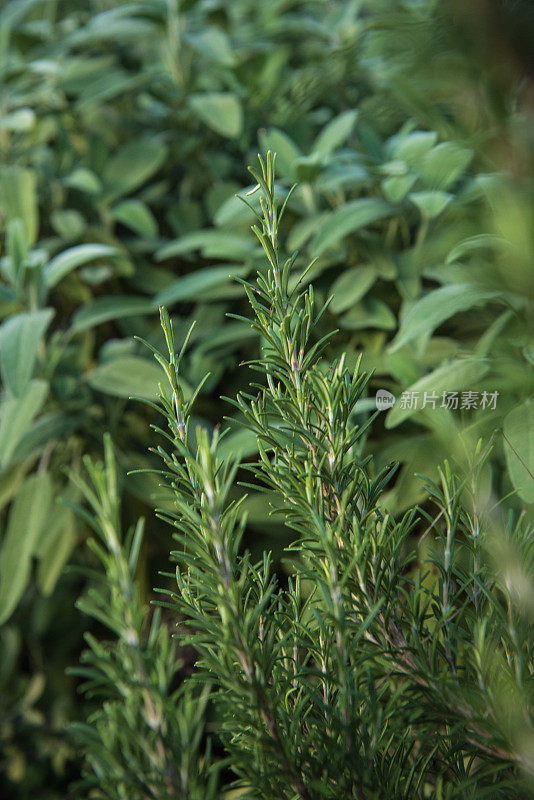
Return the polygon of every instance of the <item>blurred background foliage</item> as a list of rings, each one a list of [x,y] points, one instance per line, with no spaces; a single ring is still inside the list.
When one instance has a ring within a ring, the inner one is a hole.
[[[533,63],[534,18],[529,2],[437,2],[430,0],[274,0],[268,4],[244,0],[10,0],[0,9],[0,319],[0,525],[0,779],[13,797],[61,798],[80,770],[65,724],[85,715],[66,667],[77,661],[88,622],[73,606],[94,560],[84,544],[87,532],[66,503],[81,500],[63,470],[80,471],[83,453],[100,454],[104,431],[110,432],[122,470],[149,465],[149,412],[129,396],[154,397],[159,372],[134,334],[161,345],[158,305],[169,306],[178,338],[198,320],[183,371],[185,390],[210,371],[197,408],[200,423],[211,428],[230,410],[218,397],[234,393],[241,362],[257,353],[258,341],[225,315],[241,311],[242,292],[229,275],[247,276],[256,269],[262,253],[249,230],[253,215],[234,196],[250,187],[245,167],[260,149],[277,151],[280,197],[296,182],[284,220],[287,249],[297,249],[296,274],[316,258],[305,280],[312,281],[320,301],[333,296],[323,327],[340,329],[330,352],[346,351],[350,365],[360,353],[374,376],[358,412],[363,420],[373,411],[375,390],[430,392],[499,392],[496,408],[410,410],[398,404],[378,419],[366,443],[379,468],[397,458],[403,466],[385,502],[394,514],[426,498],[418,472],[433,477],[446,456],[468,480],[477,439],[495,440],[483,477],[484,492],[531,516],[534,503],[534,187],[532,179]],[[138,578],[147,597],[167,559],[168,538],[151,516],[158,492],[157,480],[138,474],[123,481],[124,526],[148,514],[151,526],[139,559]],[[287,537],[258,494],[248,500],[250,547],[282,550]],[[236,431],[226,445],[249,455],[255,443]]]

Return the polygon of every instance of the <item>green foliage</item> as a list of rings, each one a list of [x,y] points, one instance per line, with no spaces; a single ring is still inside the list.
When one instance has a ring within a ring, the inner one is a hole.
[[[202,391],[207,400],[218,384],[234,385],[236,362],[256,354],[254,340],[243,341],[225,326],[225,311],[239,311],[240,302],[228,274],[249,275],[260,252],[245,234],[251,216],[233,198],[243,181],[242,162],[256,144],[278,150],[282,198],[296,179],[299,183],[287,206],[292,246],[301,250],[296,269],[317,258],[310,275],[321,301],[334,294],[324,325],[342,329],[333,353],[345,350],[350,367],[363,349],[365,367],[376,371],[369,392],[385,387],[396,395],[428,386],[457,390],[509,389],[494,412],[414,414],[401,438],[377,443],[379,464],[401,457],[400,489],[387,499],[398,511],[424,496],[413,472],[422,465],[434,474],[438,459],[454,454],[458,468],[466,468],[462,442],[491,434],[513,407],[533,393],[527,324],[532,314],[532,287],[527,268],[532,250],[524,208],[514,212],[517,197],[479,163],[473,171],[477,132],[446,121],[449,110],[436,104],[433,126],[412,103],[405,83],[408,64],[389,58],[394,20],[422,25],[432,37],[437,19],[446,31],[446,19],[433,15],[432,3],[423,9],[377,3],[372,11],[351,2],[261,8],[245,0],[216,11],[202,3],[72,4],[60,9],[12,0],[2,13],[5,48],[3,88],[7,118],[1,136],[7,163],[1,170],[0,216],[5,235],[0,341],[4,394],[0,416],[10,420],[11,396],[25,394],[32,377],[47,381],[46,400],[28,405],[4,444],[0,434],[0,460],[5,471],[24,461],[29,470],[45,452],[58,494],[65,488],[59,466],[95,449],[106,428],[123,444],[124,460],[144,458],[132,432],[145,424],[136,411],[121,412],[130,393],[152,396],[154,384],[145,354],[130,342],[135,329],[157,347],[161,342],[156,316],[161,303],[174,309],[182,332],[197,318],[196,347],[184,369],[184,380],[192,385],[208,369],[212,375]],[[139,477],[134,494],[151,506],[151,486]],[[499,490],[524,492],[512,468]],[[478,326],[465,327],[465,314],[483,306]],[[396,428],[404,416],[391,409],[385,427]],[[466,357],[477,357],[484,366],[472,372]],[[139,377],[129,382],[122,377],[134,368]],[[208,408],[206,428],[216,415]]]
[[[0,129],[0,146],[5,164],[0,166],[0,230],[6,238],[1,266],[0,347],[3,393],[0,410],[0,462],[5,473],[23,464],[30,472],[43,457],[51,474],[55,498],[65,490],[63,464],[75,469],[83,452],[97,452],[105,429],[120,442],[125,464],[135,458],[149,465],[135,431],[146,429],[146,418],[125,403],[130,394],[154,395],[153,369],[143,350],[132,344],[131,332],[140,330],[153,345],[161,344],[156,310],[161,302],[179,306],[180,329],[186,332],[193,316],[200,322],[195,333],[198,349],[184,368],[184,380],[192,384],[206,368],[213,374],[206,388],[205,426],[210,426],[209,394],[242,357],[255,348],[224,329],[225,311],[230,310],[236,293],[228,278],[229,272],[247,276],[259,251],[242,232],[205,231],[242,183],[244,160],[263,126],[291,123],[304,132],[309,122],[318,135],[319,151],[326,154],[343,144],[355,124],[355,111],[342,111],[353,89],[339,85],[353,55],[358,29],[349,3],[334,10],[304,2],[295,12],[279,4],[260,9],[248,0],[217,10],[204,3],[85,3],[51,4],[11,0],[0,13],[3,122]],[[126,481],[125,491],[150,507],[153,486],[140,476],[134,486]],[[66,533],[55,572],[58,576],[69,553]],[[312,109],[325,101],[327,107],[318,114]],[[21,398],[25,408],[13,404],[12,397]]]
[[[319,323],[327,307],[316,308],[313,287],[290,286],[295,257],[283,261],[278,233],[282,214],[275,197],[274,160],[269,152],[253,175],[261,192],[259,222],[253,229],[266,254],[270,268],[259,271],[255,284],[241,280],[252,310],[251,324],[262,338],[262,356],[250,365],[261,377],[235,399],[242,424],[257,437],[259,459],[244,465],[267,494],[273,509],[298,538],[291,548],[286,586],[280,581],[267,552],[257,564],[242,547],[245,519],[242,508],[246,498],[236,484],[240,461],[232,454],[219,455],[224,436],[198,430],[196,444],[190,444],[191,401],[186,401],[177,377],[188,338],[177,355],[172,323],[165,308],[160,312],[169,356],[154,352],[169,381],[159,396],[172,450],[159,447],[167,486],[173,492],[174,510],[163,515],[174,528],[177,589],[169,594],[188,634],[179,637],[196,650],[198,662],[192,680],[213,684],[218,734],[229,756],[229,764],[245,797],[323,798],[528,797],[531,791],[520,770],[531,771],[530,743],[533,735],[530,677],[534,653],[529,611],[520,603],[526,592],[510,581],[511,554],[494,570],[490,560],[494,530],[501,521],[490,508],[467,507],[460,499],[463,486],[445,464],[439,486],[429,483],[427,489],[438,510],[435,516],[411,508],[399,521],[377,505],[396,468],[392,464],[372,478],[369,459],[360,450],[364,428],[353,417],[369,375],[347,368],[344,355],[329,364],[323,357],[329,336],[317,338]],[[516,554],[532,580],[531,529],[522,517],[498,540]],[[476,478],[488,453],[479,446],[472,456],[473,502],[477,503]],[[420,552],[413,537],[423,523],[433,542],[426,555]]]
[[[96,798],[168,798],[182,796],[202,800],[216,797],[217,768],[209,763],[209,748],[203,753],[204,712],[209,691],[195,694],[189,686],[176,687],[178,669],[177,648],[161,618],[160,608],[150,618],[135,578],[144,527],[142,520],[122,539],[116,467],[110,439],[105,437],[105,464],[94,464],[89,458],[85,459],[89,483],[74,474],[73,478],[90,509],[90,516],[78,506],[78,512],[86,518],[97,536],[88,543],[103,567],[103,573],[77,605],[81,611],[102,623],[113,637],[112,641],[104,641],[92,635],[85,636],[89,648],[82,657],[83,666],[73,672],[84,679],[82,689],[88,697],[102,698],[101,704],[86,723],[71,726],[75,739],[83,746],[87,767],[80,790]]]
[[[416,427],[407,429],[397,445],[389,438],[376,448],[381,464],[396,456],[405,464],[397,491],[388,499],[399,511],[424,496],[413,473],[423,463],[437,478],[434,454],[432,467],[425,455],[430,451],[440,457],[454,456],[458,469],[467,469],[466,454],[480,435],[490,437],[517,402],[525,401],[532,393],[532,366],[527,345],[533,302],[531,272],[517,250],[517,229],[502,237],[502,221],[530,206],[526,197],[523,209],[511,211],[512,196],[504,179],[466,171],[474,152],[452,141],[440,142],[437,134],[417,130],[414,124],[404,124],[400,131],[387,138],[376,135],[369,141],[363,135],[349,147],[316,160],[316,176],[300,184],[287,204],[287,216],[291,218],[290,245],[301,249],[295,267],[303,269],[307,260],[316,259],[309,273],[321,301],[333,296],[324,324],[341,328],[335,347],[347,352],[348,363],[353,367],[358,351],[363,351],[365,368],[375,370],[369,392],[385,387],[400,400],[403,392],[419,392],[419,408],[411,410],[398,405],[386,414],[385,428],[395,428],[408,416]],[[497,408],[454,414],[447,408],[425,413],[420,405],[425,390],[441,398],[445,391],[499,391]],[[283,161],[282,181],[287,189],[297,173],[298,154],[296,143]],[[241,230],[246,220],[237,214],[223,216],[225,229]],[[497,490],[520,489],[513,468]],[[392,197],[394,182],[409,177],[406,191]],[[529,264],[533,252],[530,235],[523,243]],[[415,446],[413,458],[408,457],[410,436]],[[493,457],[503,461],[502,442]],[[447,194],[435,187],[446,186]]]
[[[21,485],[10,511],[8,526],[2,543],[1,558],[1,590],[0,594],[2,611],[0,621],[4,621],[18,602],[24,591],[31,565],[31,556],[40,549],[46,547],[44,528],[48,518],[50,509],[51,481],[47,471],[27,477]]]
[[[0,780],[24,800],[45,789],[50,800],[64,797],[72,763],[64,723],[83,714],[63,668],[77,660],[84,621],[72,609],[82,581],[64,567],[95,565],[85,545],[87,527],[61,500],[75,500],[63,469],[81,472],[84,452],[101,461],[103,433],[110,431],[121,470],[156,466],[146,449],[153,410],[130,402],[130,395],[155,400],[159,370],[132,336],[135,332],[159,350],[164,343],[157,317],[158,305],[169,306],[177,340],[198,320],[179,371],[184,397],[209,372],[197,398],[190,436],[194,447],[196,425],[209,432],[220,419],[219,394],[236,395],[239,362],[259,357],[259,331],[227,319],[227,312],[245,315],[243,294],[229,274],[248,280],[264,251],[247,231],[254,212],[234,198],[247,182],[244,166],[259,149],[278,151],[276,197],[281,203],[296,180],[281,227],[290,250],[299,249],[288,286],[312,281],[318,305],[333,297],[318,325],[317,338],[339,329],[326,343],[325,358],[335,361],[343,353],[351,371],[361,354],[363,369],[373,372],[352,415],[363,426],[374,407],[374,391],[499,390],[496,410],[410,410],[396,406],[376,420],[360,439],[376,457],[371,480],[394,459],[401,467],[378,503],[396,516],[429,497],[417,471],[439,481],[437,465],[448,457],[460,482],[470,486],[471,456],[480,437],[496,443],[481,471],[482,492],[532,516],[531,397],[533,393],[532,166],[528,84],[501,56],[503,45],[526,70],[519,46],[529,29],[522,2],[498,11],[489,4],[351,0],[285,2],[121,0],[8,1],[0,8],[0,379],[0,588],[1,647],[7,654],[0,682]],[[255,490],[242,504],[247,513],[246,540],[256,559],[267,539],[276,562],[290,535],[278,516],[269,516],[268,496]],[[160,491],[153,474],[140,472],[123,480],[122,530],[150,512]],[[138,560],[141,585],[161,566],[166,548],[162,525],[155,523]],[[224,435],[218,452],[256,455],[256,435],[245,428]],[[50,486],[50,497],[34,508],[37,523],[25,525],[30,511],[16,497],[41,481]]]

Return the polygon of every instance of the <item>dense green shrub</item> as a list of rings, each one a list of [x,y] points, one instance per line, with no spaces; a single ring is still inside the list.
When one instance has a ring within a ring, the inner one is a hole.
[[[73,474],[82,495],[90,507],[91,517],[81,507],[77,509],[88,521],[98,537],[89,543],[104,568],[102,578],[78,604],[80,610],[103,623],[117,641],[103,642],[88,634],[86,638],[90,649],[83,655],[83,666],[73,672],[86,679],[83,688],[86,695],[98,697],[101,705],[84,724],[71,725],[71,731],[76,740],[84,743],[88,768],[78,789],[82,795],[89,791],[91,797],[146,798],[186,797],[207,800],[216,796],[218,764],[210,764],[209,753],[202,754],[204,711],[209,692],[198,692],[194,695],[189,686],[177,687],[179,664],[176,643],[171,640],[167,628],[161,624],[161,608],[148,620],[148,607],[141,597],[139,582],[134,579],[143,535],[143,521],[139,520],[123,540],[115,460],[110,438],[105,436],[105,468],[85,459],[90,483]]]
[[[384,117],[384,108],[399,83],[393,55],[384,46],[393,23],[380,4],[369,20],[352,4],[297,4],[299,17],[270,5],[252,20],[252,5],[244,0],[222,10],[197,2],[184,10],[160,2],[118,5],[94,14],[70,4],[62,17],[36,3],[11,2],[2,13],[6,40],[4,147],[7,163],[1,170],[0,204],[6,235],[2,300],[2,381],[7,390],[0,428],[0,459],[6,477],[5,504],[18,491],[37,458],[44,458],[55,493],[63,487],[57,467],[96,447],[104,429],[111,429],[127,461],[141,457],[137,441],[144,422],[123,401],[132,394],[154,395],[156,372],[130,337],[146,315],[143,334],[157,345],[157,320],[149,321],[161,302],[178,310],[181,330],[187,330],[194,302],[198,343],[182,376],[191,385],[208,369],[212,375],[204,391],[213,391],[247,348],[223,313],[237,304],[228,273],[250,274],[259,252],[244,233],[250,220],[232,195],[242,184],[242,160],[255,141],[278,150],[282,192],[295,180],[300,181],[287,210],[292,226],[291,245],[302,250],[302,261],[318,258],[310,275],[322,296],[334,295],[329,309],[343,333],[336,342],[352,363],[361,350],[378,386],[394,391],[500,390],[498,409],[454,415],[444,409],[427,414],[396,408],[387,416],[386,427],[395,430],[408,417],[415,427],[410,438],[389,436],[380,463],[399,456],[405,466],[390,501],[398,510],[423,496],[413,476],[414,468],[435,470],[436,459],[454,453],[461,463],[468,431],[487,436],[506,419],[514,451],[521,450],[522,432],[518,420],[531,413],[529,404],[516,410],[532,392],[532,347],[527,330],[532,311],[528,199],[506,191],[499,178],[471,168],[477,131],[445,124],[445,112],[434,120],[436,130],[423,130],[401,112],[405,91]],[[26,587],[32,554],[44,564],[38,584],[48,594],[75,543],[71,515],[57,513],[49,540],[38,549],[28,540],[26,556],[2,590],[0,618],[7,619]],[[518,473],[519,460],[508,447],[509,481],[499,488],[505,493],[513,486],[529,502],[533,493]],[[406,25],[432,22],[431,4],[404,12]],[[153,486],[139,479],[128,489],[149,504]],[[482,305],[477,325],[466,325],[464,313]]]
[[[185,685],[211,684],[214,713],[213,735],[222,741],[240,796],[254,798],[462,798],[531,797],[532,784],[520,772],[532,770],[531,676],[533,665],[531,611],[521,607],[525,590],[511,583],[510,556],[491,568],[492,530],[500,521],[489,508],[466,509],[460,501],[461,486],[446,465],[439,486],[427,485],[438,511],[419,517],[413,508],[398,521],[379,510],[378,500],[396,469],[391,464],[373,479],[360,444],[365,427],[357,425],[354,411],[370,376],[347,368],[343,355],[330,364],[324,357],[326,338],[318,338],[317,324],[326,309],[315,305],[313,288],[290,287],[295,258],[284,260],[277,232],[283,210],[275,200],[274,163],[269,152],[254,176],[263,195],[261,220],[255,231],[267,255],[269,270],[260,269],[256,283],[243,282],[253,313],[250,322],[262,339],[262,357],[250,365],[261,376],[234,400],[242,424],[257,437],[259,458],[243,466],[265,490],[272,508],[299,537],[290,549],[288,584],[282,583],[267,552],[257,564],[241,546],[245,523],[238,459],[224,448],[224,436],[199,430],[195,446],[188,435],[192,409],[179,384],[179,369],[187,340],[177,354],[172,324],[164,308],[161,319],[169,354],[154,353],[168,380],[159,397],[171,448],[158,447],[175,510],[164,514],[174,528],[177,589],[169,594],[180,617],[178,640],[193,646],[197,663]],[[92,721],[85,735],[97,798],[197,797],[209,757],[198,755],[199,734],[189,692],[181,702],[170,696],[165,667],[169,644],[154,622],[146,658],[138,636],[140,613],[132,580],[140,530],[130,536],[129,565],[120,549],[114,471],[109,453],[106,471],[89,466],[96,491],[82,487],[97,514],[97,529],[106,546],[97,548],[107,572],[107,589],[84,607],[115,631],[120,641],[109,648],[91,639],[89,686],[117,695]],[[502,537],[532,581],[531,527],[519,518]],[[422,523],[434,537],[432,551],[421,559],[413,535]],[[480,448],[474,456],[475,473],[487,455]],[[215,791],[214,772],[208,789]]]
[[[481,472],[483,490],[532,515],[532,306],[532,146],[528,124],[528,85],[511,66],[493,62],[498,36],[512,49],[527,25],[512,22],[522,3],[501,12],[514,24],[486,29],[496,38],[481,37],[484,4],[437,3],[402,0],[293,0],[259,4],[250,0],[215,1],[11,0],[0,8],[0,231],[3,240],[0,265],[0,526],[0,648],[6,654],[0,669],[0,774],[8,773],[24,798],[46,783],[50,798],[63,797],[72,752],[65,739],[65,722],[80,715],[73,678],[65,680],[64,668],[78,659],[83,624],[71,602],[86,579],[64,567],[95,565],[84,545],[88,530],[66,503],[81,501],[63,468],[80,473],[84,452],[100,458],[103,432],[110,431],[121,470],[154,466],[146,433],[154,412],[128,401],[129,395],[156,397],[158,372],[134,332],[159,349],[164,345],[157,314],[161,302],[169,306],[177,338],[197,321],[180,373],[185,392],[210,371],[195,405],[195,421],[209,432],[220,419],[219,394],[234,395],[241,381],[237,364],[258,355],[259,336],[224,315],[244,312],[242,293],[228,275],[250,276],[262,251],[247,232],[252,216],[233,196],[248,182],[243,166],[260,149],[277,149],[280,199],[299,181],[286,207],[284,234],[299,252],[293,274],[318,257],[308,274],[319,302],[334,296],[319,325],[321,335],[339,329],[326,348],[331,360],[343,353],[351,370],[362,353],[364,369],[375,370],[355,411],[363,424],[374,407],[374,391],[499,391],[496,409],[408,411],[396,405],[361,436],[376,456],[376,473],[395,458],[402,466],[380,502],[396,515],[429,496],[416,471],[438,480],[437,465],[448,457],[461,483],[470,484],[471,457],[479,437],[495,442]],[[247,542],[256,557],[267,539],[277,557],[290,536],[259,492],[247,498]],[[153,475],[141,473],[123,479],[122,527],[125,531],[152,508],[159,490]],[[167,550],[163,526],[155,522],[138,558],[143,598]],[[227,435],[223,447],[251,457],[258,445],[247,430]]]
[[[359,29],[349,5],[331,9],[312,3],[262,6],[245,0],[231,4],[142,2],[29,2],[14,0],[1,6],[0,228],[6,243],[1,254],[0,315],[3,320],[0,419],[0,502],[4,534],[0,559],[1,646],[7,654],[2,673],[1,770],[11,776],[25,797],[44,782],[54,797],[54,776],[66,767],[65,720],[77,714],[72,681],[64,681],[63,668],[76,659],[81,637],[80,620],[68,612],[81,580],[63,571],[67,560],[85,566],[88,556],[80,546],[87,531],[56,498],[77,499],[64,478],[63,467],[80,470],[82,453],[100,454],[103,431],[111,431],[121,468],[151,465],[146,456],[147,414],[126,399],[133,394],[154,398],[158,374],[144,350],[131,339],[134,331],[161,345],[157,311],[160,292],[174,285],[177,330],[187,331],[193,316],[198,320],[194,345],[183,368],[184,382],[194,385],[206,369],[213,373],[196,410],[206,428],[218,415],[211,398],[219,383],[231,387],[236,364],[258,348],[252,338],[242,340],[224,319],[237,294],[227,279],[229,264],[220,260],[225,247],[213,237],[202,263],[195,248],[157,263],[153,255],[175,238],[209,225],[222,202],[242,185],[248,150],[257,147],[258,128],[294,124],[307,136],[310,128],[318,133],[327,118],[355,104],[360,77],[354,63]],[[124,528],[154,504],[155,483],[142,474],[124,481]],[[162,534],[157,529],[140,554],[140,571],[162,562]],[[245,245],[250,270],[259,251],[248,241]],[[266,515],[257,503],[258,522]]]
[[[178,4],[155,2],[50,5],[12,1],[2,10],[0,20],[4,38],[2,148],[5,162],[0,171],[0,223],[6,235],[2,293],[2,379],[6,391],[0,433],[0,462],[4,472],[10,470],[4,504],[20,489],[27,473],[43,453],[55,494],[63,489],[59,466],[78,461],[81,453],[98,449],[103,430],[110,430],[128,463],[143,452],[137,441],[145,423],[125,402],[131,394],[155,395],[156,371],[130,337],[135,329],[158,341],[157,307],[163,296],[179,306],[185,331],[192,304],[198,321],[198,344],[183,380],[193,382],[207,368],[213,372],[207,391],[214,388],[241,348],[234,329],[222,325],[234,291],[228,286],[228,259],[247,257],[242,274],[250,272],[257,249],[241,237],[202,234],[177,250],[168,242],[210,224],[220,203],[242,185],[244,159],[261,126],[301,118],[323,97],[330,99],[313,127],[349,102],[341,78],[348,70],[356,35],[337,14],[305,2],[299,12],[310,34],[303,40],[297,18],[273,5],[260,10],[248,0],[218,10],[205,3]],[[47,595],[75,543],[70,516],[64,514],[39,554],[31,540],[14,576],[6,565],[0,606],[0,619],[6,620],[26,588],[32,554],[44,560],[47,579],[37,581]],[[143,502],[149,502],[153,487],[140,479],[126,487]],[[199,247],[209,259],[203,272],[195,254]],[[334,44],[341,28],[344,43]],[[25,397],[22,407],[11,399]]]

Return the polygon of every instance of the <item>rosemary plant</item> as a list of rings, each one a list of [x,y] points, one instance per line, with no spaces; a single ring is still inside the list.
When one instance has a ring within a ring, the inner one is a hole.
[[[142,519],[123,539],[120,529],[120,512],[115,461],[110,438],[108,434],[104,439],[105,464],[95,464],[89,457],[84,460],[90,481],[84,481],[76,472],[71,475],[88,504],[91,513],[76,507],[97,535],[89,544],[104,568],[104,574],[94,578],[90,591],[78,603],[79,609],[104,625],[114,638],[109,641],[101,641],[93,635],[85,634],[88,647],[82,658],[82,666],[72,671],[84,679],[82,689],[88,697],[100,699],[101,703],[85,724],[71,724],[72,734],[84,750],[87,768],[78,790],[80,796],[118,800],[168,800],[179,797],[194,800],[209,800],[217,796],[217,763],[211,763],[208,750],[204,752],[204,715],[209,690],[197,691],[189,684],[179,685],[177,647],[161,620],[161,609],[157,608],[151,619],[135,578],[137,560],[142,542],[144,524]]]
[[[169,355],[154,351],[169,380],[157,406],[167,420],[167,430],[156,428],[171,446],[156,448],[164,463],[162,474],[174,497],[174,512],[160,512],[174,528],[177,589],[169,597],[180,621],[179,642],[193,646],[198,658],[190,682],[211,685],[217,734],[228,758],[235,796],[260,800],[354,800],[530,797],[533,645],[529,615],[503,562],[495,570],[488,555],[493,536],[492,517],[461,502],[465,487],[446,464],[441,473],[441,486],[427,485],[437,512],[411,510],[399,520],[380,510],[378,500],[395,473],[394,464],[375,475],[361,445],[366,426],[357,426],[355,410],[369,377],[358,370],[349,373],[343,357],[328,365],[322,357],[327,340],[316,332],[324,308],[316,309],[313,288],[291,274],[296,259],[282,259],[278,232],[282,212],[275,199],[275,159],[269,154],[252,173],[262,197],[255,232],[269,261],[254,284],[241,280],[253,313],[248,323],[261,335],[262,357],[249,365],[260,377],[233,400],[242,426],[256,434],[259,458],[244,465],[223,446],[226,433],[190,430],[194,397],[186,401],[178,377],[187,339],[178,355],[168,311],[160,313]],[[191,713],[190,689],[181,700],[168,690],[175,663],[163,629],[151,635],[143,651],[138,642],[143,614],[131,582],[139,533],[133,536],[129,566],[116,543],[113,487],[106,489],[104,473],[89,465],[98,495],[80,485],[93,506],[104,545],[97,547],[113,587],[107,603],[88,606],[89,613],[105,618],[120,638],[115,655],[91,639],[89,685],[98,689],[101,677],[112,675],[119,695],[95,717],[95,775],[112,798],[113,762],[120,764],[123,786],[149,773],[155,789],[149,797],[166,797],[165,777],[199,758],[199,763],[175,789],[174,797],[193,796],[210,772],[199,752],[196,716]],[[286,574],[277,574],[268,553],[256,564],[242,546],[246,525],[242,470],[249,470],[251,487],[267,492],[274,510],[295,534]],[[117,718],[115,731],[135,732],[147,745],[125,760],[104,733],[104,717]],[[526,565],[533,562],[526,524],[520,519],[506,539]],[[172,750],[163,734],[185,718]],[[422,531],[431,543],[424,561],[416,544]],[[156,666],[144,666],[144,658],[156,660],[167,679],[155,681]],[[481,448],[474,457],[474,471],[485,460]]]

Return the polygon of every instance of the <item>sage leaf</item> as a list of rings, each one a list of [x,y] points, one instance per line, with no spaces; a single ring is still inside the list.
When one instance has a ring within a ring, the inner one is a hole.
[[[484,359],[471,357],[455,360],[436,369],[421,378],[405,390],[410,393],[419,393],[418,400],[418,408],[402,408],[399,396],[394,407],[388,412],[385,423],[387,428],[393,428],[420,410],[424,397],[424,393],[436,393],[438,397],[436,404],[436,410],[441,402],[441,396],[443,392],[458,391],[475,385],[482,377],[488,373],[490,367]],[[427,413],[432,413],[432,406],[427,405],[425,410],[430,409]]]
[[[146,137],[129,142],[116,152],[108,161],[103,177],[106,193],[109,199],[123,196],[141,185],[158,170],[165,160],[167,152],[165,145],[153,138]]]
[[[4,623],[9,617],[21,598],[26,587],[30,573],[32,558],[41,532],[46,523],[52,494],[52,483],[48,471],[26,477],[17,495],[10,512],[7,529],[0,552],[0,624]]]
[[[207,92],[193,95],[190,99],[191,108],[206,125],[222,136],[229,138],[235,138],[240,135],[243,125],[243,110],[239,99],[234,93],[214,92]]]
[[[158,236],[158,225],[154,216],[146,204],[136,199],[128,199],[120,203],[112,209],[112,214],[113,218],[124,225],[129,228],[140,236],[150,239]]]
[[[469,309],[477,304],[486,302],[498,296],[499,292],[485,291],[477,287],[466,284],[452,284],[432,291],[415,302],[403,318],[399,331],[390,347],[390,352],[394,352],[404,345],[410,342],[424,334],[429,335],[446,320],[458,313]]]
[[[79,308],[73,317],[71,330],[76,333],[86,330],[108,321],[133,316],[143,315],[153,313],[156,308],[153,301],[144,297],[122,295],[124,296],[107,296],[101,297]]]
[[[37,311],[23,312],[7,319],[0,326],[0,371],[4,385],[16,398],[22,395],[26,388],[32,374],[40,342],[55,312],[50,308]]]
[[[76,246],[64,251],[52,259],[45,267],[43,271],[44,282],[47,287],[51,288],[61,281],[65,276],[78,267],[94,260],[104,257],[117,256],[120,252],[116,247],[95,243],[93,244],[85,244]]]
[[[382,200],[374,198],[362,198],[351,202],[336,210],[329,213],[319,225],[312,243],[312,254],[317,257],[327,249],[336,245],[347,235],[391,214],[391,206]]]
[[[36,414],[41,410],[49,390],[49,385],[46,381],[34,380],[29,383],[25,392],[21,398],[17,398],[10,396],[5,397],[0,405],[0,467],[4,468],[11,462],[17,446],[23,438]]]
[[[139,356],[123,356],[106,361],[99,365],[88,374],[87,381],[92,388],[100,392],[117,397],[126,398],[134,396],[149,399],[154,399],[158,392],[158,384],[164,380],[165,376],[163,371],[155,362]],[[188,389],[184,381],[180,381],[183,389]]]
[[[349,110],[337,116],[325,126],[317,137],[312,149],[314,152],[318,152],[324,155],[329,155],[336,149],[345,142],[350,135],[354,127],[358,113],[356,110]]]
[[[505,437],[504,448],[510,479],[520,498],[527,503],[534,503],[534,401],[529,399],[511,410],[504,419],[503,428]]]

